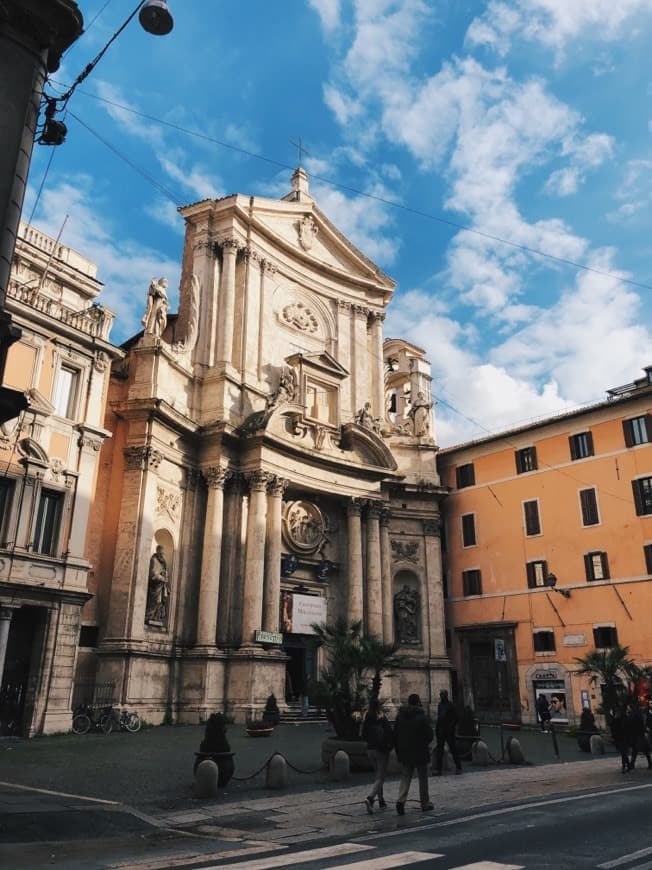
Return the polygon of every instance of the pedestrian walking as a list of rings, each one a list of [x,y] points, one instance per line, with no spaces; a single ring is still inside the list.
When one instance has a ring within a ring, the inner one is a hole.
[[[388,768],[389,756],[394,745],[393,729],[383,712],[378,698],[372,698],[362,723],[361,736],[367,743],[367,751],[374,764],[375,780],[371,790],[364,802],[368,813],[372,814],[374,801],[377,796],[379,808],[385,808],[387,804],[384,798],[383,787]]]
[[[435,775],[441,775],[442,769],[445,744],[449,747],[455,766],[456,774],[462,774],[461,761],[457,750],[455,733],[458,721],[458,715],[456,707],[449,699],[447,690],[441,690],[437,714],[437,721],[435,730],[436,740],[434,771]]]
[[[538,715],[541,726],[541,731],[545,732],[547,730],[551,720],[550,707],[546,694],[540,694],[536,700],[536,711]]]
[[[433,805],[430,801],[428,787],[428,770],[429,748],[434,736],[433,731],[424,711],[418,694],[410,694],[407,705],[399,710],[394,729],[394,741],[398,760],[401,766],[401,775],[396,810],[399,815],[405,815],[405,804],[415,768],[418,774],[420,803],[423,811],[433,810]]]
[[[624,712],[619,706],[611,711],[610,724],[609,722],[612,738],[616,749],[620,752],[622,772],[624,774],[631,770],[631,764],[627,749],[628,745],[629,735],[626,731],[631,730],[629,726],[626,727]]]
[[[634,705],[628,704],[626,710],[626,721],[629,732],[630,750],[631,748],[630,770],[634,769],[638,753],[641,752],[645,755],[648,763],[648,769],[652,769],[652,758],[650,753],[650,749],[646,733],[645,722],[641,711],[638,705]]]

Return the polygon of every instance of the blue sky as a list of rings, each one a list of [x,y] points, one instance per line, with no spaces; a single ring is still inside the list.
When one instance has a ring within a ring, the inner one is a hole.
[[[36,146],[24,216],[55,237],[68,213],[62,241],[97,262],[105,289],[100,300],[118,314],[111,337],[117,344],[139,329],[149,279],[162,274],[177,288],[184,226],[175,206],[235,192],[268,196],[283,196],[298,158],[289,140],[302,136],[313,196],[333,222],[399,283],[386,320],[385,336],[404,337],[425,348],[432,365],[439,445],[444,446],[603,398],[605,389],[637,378],[643,365],[651,364],[652,278],[652,69],[648,58],[652,32],[652,0],[352,0],[258,0],[228,4],[219,0],[168,0],[176,24],[169,37],[152,37],[132,21],[67,104],[67,143],[54,151]],[[87,31],[66,56],[48,89],[61,94],[135,8],[135,0],[81,1]],[[560,259],[586,265],[591,271],[560,263]]]

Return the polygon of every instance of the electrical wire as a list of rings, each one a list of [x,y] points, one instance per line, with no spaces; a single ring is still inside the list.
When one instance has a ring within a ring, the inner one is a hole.
[[[563,257],[558,256],[455,221],[402,203],[397,200],[373,194],[317,174],[307,173],[311,179],[356,195],[450,227],[454,229],[472,234],[554,262],[614,280],[641,289],[652,290],[652,285],[640,282]],[[103,97],[84,91],[79,91],[83,95],[187,135],[230,150],[242,155],[265,162],[276,167],[293,171],[296,167],[263,154],[239,147],[194,130],[190,130],[172,122],[164,120]]]
[[[29,218],[28,224],[32,225],[33,218],[39,203],[41,195],[43,190],[56,152],[56,148],[51,148],[51,153],[39,187]]]

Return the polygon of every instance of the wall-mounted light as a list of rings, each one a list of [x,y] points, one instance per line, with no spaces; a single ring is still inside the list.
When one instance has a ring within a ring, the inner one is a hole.
[[[571,593],[569,590],[556,588],[557,580],[556,574],[549,573],[546,577],[546,585],[552,588],[553,590],[567,599],[571,597]]]

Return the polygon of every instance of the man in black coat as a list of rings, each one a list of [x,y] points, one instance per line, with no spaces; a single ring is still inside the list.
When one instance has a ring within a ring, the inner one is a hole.
[[[394,743],[398,760],[401,765],[401,776],[396,810],[399,815],[405,815],[405,804],[415,768],[418,774],[420,803],[423,811],[433,810],[433,805],[430,801],[428,787],[428,771],[429,747],[434,737],[432,728],[421,705],[418,694],[410,694],[408,704],[399,710],[394,729]]]
[[[437,742],[435,752],[435,774],[440,776],[442,772],[443,754],[447,742],[454,761],[457,774],[462,774],[461,762],[456,746],[455,733],[458,719],[457,710],[449,698],[447,690],[441,690],[440,695],[440,702],[438,706],[436,729]]]

